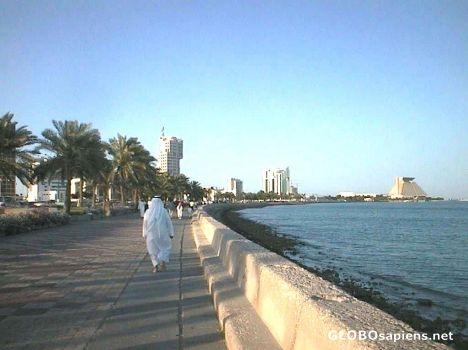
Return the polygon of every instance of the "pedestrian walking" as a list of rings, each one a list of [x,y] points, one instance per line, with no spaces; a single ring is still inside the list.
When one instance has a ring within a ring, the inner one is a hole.
[[[143,219],[145,211],[145,202],[140,198],[139,202],[138,203],[138,209],[140,213],[140,217]]]
[[[174,203],[171,201],[170,200],[167,204],[166,209],[167,207],[168,212],[170,217],[172,218],[175,207]]]
[[[177,206],[177,215],[179,220],[182,219],[183,213],[183,206],[181,201],[180,201]]]
[[[170,218],[160,198],[153,198],[148,210],[144,213],[143,228],[143,236],[146,240],[147,249],[153,265],[153,272],[157,272],[166,270],[166,265],[169,261],[172,243],[171,240],[174,236],[174,229]]]

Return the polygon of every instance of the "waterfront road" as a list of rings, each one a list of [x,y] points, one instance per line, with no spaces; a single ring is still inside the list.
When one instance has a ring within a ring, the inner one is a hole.
[[[220,331],[193,239],[189,220],[174,220],[176,233],[173,243],[172,257],[166,272],[153,274],[151,263],[146,253],[145,243],[141,235],[141,220],[136,214],[108,219],[85,222],[76,222],[66,226],[0,238],[0,349],[7,349],[216,349],[225,349],[223,337]]]

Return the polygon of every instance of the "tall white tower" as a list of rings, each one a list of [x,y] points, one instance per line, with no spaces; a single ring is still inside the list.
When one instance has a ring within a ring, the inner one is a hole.
[[[280,195],[283,194],[290,194],[290,172],[288,166],[285,171],[280,169],[274,171],[270,170],[266,170],[263,172],[262,183],[262,190],[266,193],[272,192]]]
[[[158,163],[158,167],[162,172],[166,172],[173,176],[180,174],[180,159],[183,159],[183,140],[175,137],[167,136],[163,134],[160,138],[160,149]]]
[[[243,183],[240,179],[234,178],[229,178],[227,182],[226,192],[230,192],[237,196],[243,192]]]

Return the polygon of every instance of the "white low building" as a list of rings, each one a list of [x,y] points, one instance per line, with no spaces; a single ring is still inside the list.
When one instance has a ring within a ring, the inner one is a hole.
[[[289,193],[289,194],[297,196],[299,194],[298,191],[298,186],[295,186],[291,184],[290,186]]]
[[[50,180],[41,181],[36,184],[29,185],[28,187],[27,202],[43,202],[54,201],[58,203],[65,203],[66,185],[66,180],[60,178],[48,179]],[[74,195],[79,193],[80,189],[80,178],[74,178],[71,182],[71,194]],[[86,188],[86,182],[84,182],[83,190],[87,189]]]
[[[341,197],[348,198],[355,197],[356,195],[356,193],[355,192],[347,191],[342,191],[344,192],[340,192],[336,195]]]
[[[212,203],[216,201],[217,197],[224,192],[224,189],[223,188],[211,187],[207,187],[209,188],[205,188],[206,197],[203,198],[204,202],[208,203]]]
[[[41,181],[36,184],[29,185],[27,198],[28,202],[54,201],[63,203],[65,201],[66,185],[66,181],[61,179],[52,179],[48,181]]]
[[[336,195],[344,198],[363,197],[370,198],[374,198],[378,195],[375,193],[359,193],[348,191],[343,191],[345,192],[340,192]]]

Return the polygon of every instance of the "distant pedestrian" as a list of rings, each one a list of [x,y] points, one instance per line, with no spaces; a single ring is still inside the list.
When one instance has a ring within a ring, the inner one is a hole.
[[[192,216],[193,210],[191,206],[190,205],[187,209],[188,217],[191,218],[192,218]]]
[[[141,198],[138,203],[138,209],[140,213],[140,217],[143,219],[145,211],[145,203]]]
[[[174,229],[170,218],[160,198],[153,198],[148,210],[144,213],[143,230],[143,236],[146,240],[147,249],[153,265],[153,272],[163,271],[166,270],[166,265],[169,261],[172,243],[171,240],[174,236]]]
[[[177,206],[177,215],[179,220],[182,219],[183,213],[183,205],[181,201],[180,201]]]
[[[175,207],[174,203],[171,201],[170,200],[167,204],[166,209],[167,207],[168,212],[170,217],[172,218]]]

